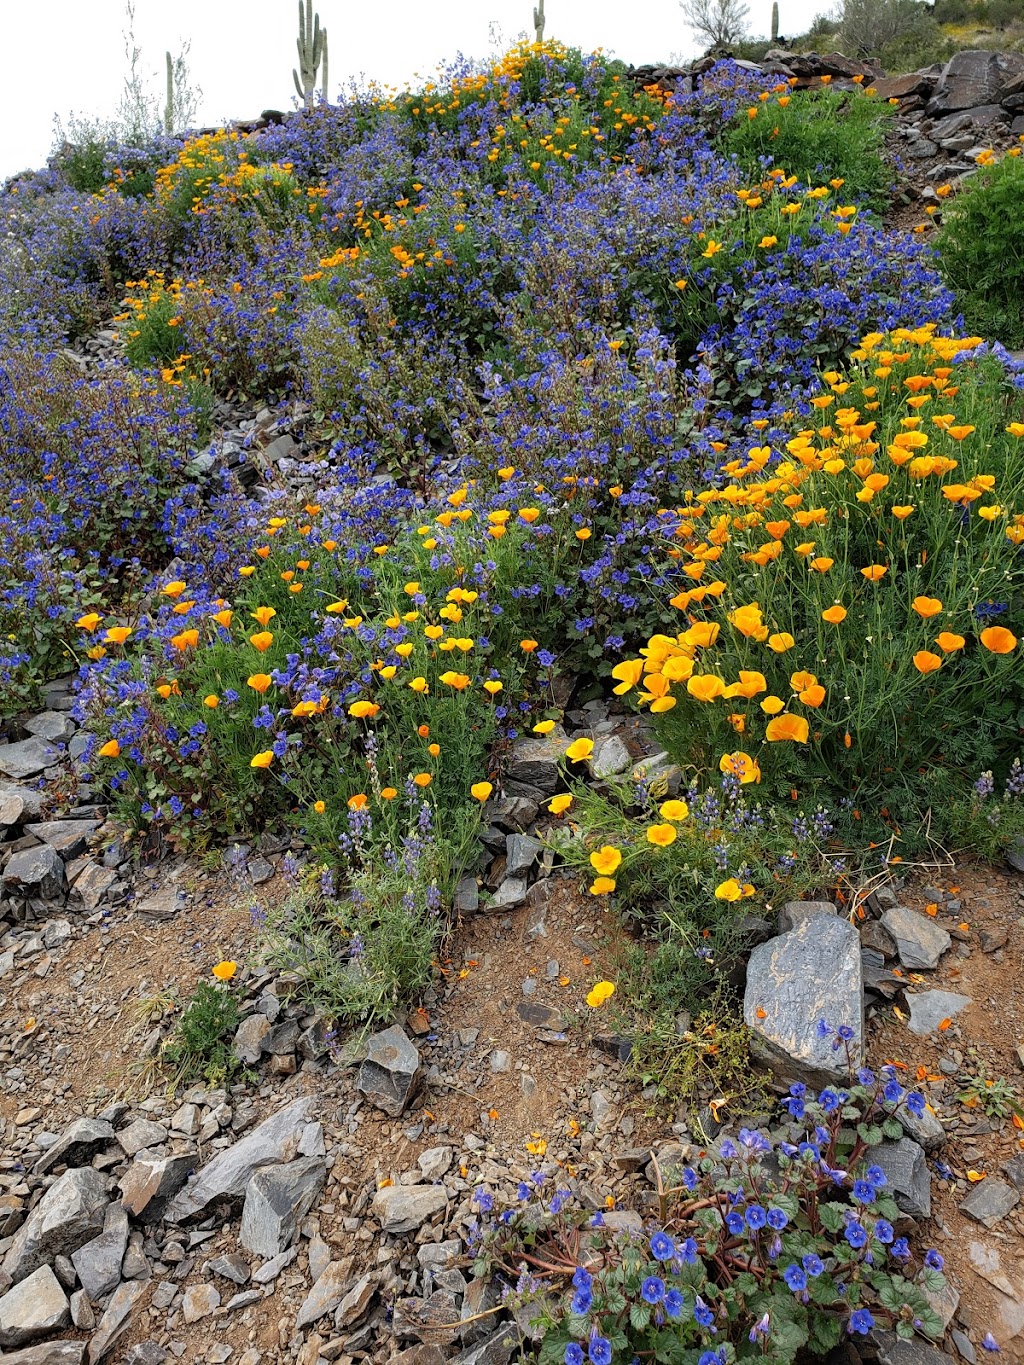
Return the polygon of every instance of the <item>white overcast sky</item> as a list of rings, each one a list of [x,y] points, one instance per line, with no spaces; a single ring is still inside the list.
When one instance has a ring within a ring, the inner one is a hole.
[[[114,114],[126,67],[123,36],[126,26],[124,0],[0,0],[0,177],[43,164],[52,144],[54,115],[100,116]],[[208,124],[257,115],[264,107],[290,108],[294,97],[291,74],[296,58],[297,0],[136,0],[135,34],[156,92],[162,89],[164,52],[191,40],[190,69],[203,94],[199,120]],[[385,84],[402,84],[432,73],[440,62],[460,52],[474,58],[490,52],[492,29],[508,44],[530,26],[533,0],[316,0],[322,23],[329,31],[331,93],[353,77],[374,78]],[[547,36],[591,50],[597,47],[636,64],[698,54],[676,0],[547,0]],[[801,32],[830,0],[780,0],[782,32]],[[766,34],[770,25],[771,0],[749,0],[751,31]]]

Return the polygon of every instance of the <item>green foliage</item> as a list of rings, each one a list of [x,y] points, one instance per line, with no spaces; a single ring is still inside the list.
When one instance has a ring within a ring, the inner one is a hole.
[[[175,1089],[199,1082],[209,1085],[222,1085],[229,1080],[240,1063],[231,1050],[231,1039],[238,1026],[240,1017],[237,999],[229,987],[201,980],[186,1005],[175,1027],[162,1048],[161,1059],[172,1071],[172,1085]]]
[[[944,207],[942,225],[936,237],[942,270],[956,291],[968,326],[1013,348],[1024,346],[1024,219],[1020,211],[1024,187],[1024,158],[1007,156],[996,164],[981,167]]]
[[[794,1116],[785,1140],[774,1147],[761,1133],[741,1129],[738,1142],[724,1141],[689,1165],[657,1170],[657,1203],[648,1207],[642,1231],[626,1232],[576,1203],[569,1189],[540,1193],[541,1176],[520,1188],[518,1205],[499,1212],[489,1191],[479,1189],[476,1200],[484,1218],[473,1274],[498,1278],[520,1317],[539,1328],[541,1365],[627,1359],[631,1356],[679,1365],[752,1359],[783,1365],[801,1358],[821,1358],[849,1336],[867,1336],[876,1325],[905,1338],[942,1336],[942,1323],[927,1297],[943,1290],[942,1258],[932,1251],[918,1262],[892,1226],[899,1213],[879,1168],[864,1165],[869,1143],[900,1129],[891,1116],[902,1090],[883,1100],[879,1084],[866,1072],[867,1083],[805,1099],[802,1085],[787,1102]],[[523,1266],[543,1268],[543,1276],[532,1279]],[[907,1101],[923,1111],[921,1095]]]
[[[74,190],[85,193],[98,193],[108,181],[106,161],[109,145],[107,134],[81,127],[77,130],[80,141],[66,143],[59,151],[58,157],[61,171]]]
[[[1004,776],[1019,750],[1024,698],[1016,655],[1024,628],[1024,580],[1019,549],[1024,529],[1024,423],[1012,421],[1020,406],[1000,365],[984,355],[970,359],[977,340],[944,340],[923,330],[868,338],[847,378],[835,370],[824,376],[830,391],[812,400],[826,418],[783,443],[792,460],[768,501],[747,487],[761,466],[762,446],[725,464],[728,486],[699,496],[706,509],[665,528],[673,541],[700,558],[713,530],[716,585],[711,595],[694,586],[707,565],[681,569],[674,604],[694,622],[688,633],[649,641],[647,661],[621,665],[625,686],[645,670],[641,696],[658,716],[659,735],[671,755],[714,769],[740,744],[775,793],[824,789],[878,809],[893,800],[905,822],[921,805],[931,767],[975,775],[984,767]],[[935,416],[930,430],[906,411],[908,395]]]
[[[448,924],[447,913],[456,880],[478,831],[477,811],[435,812],[435,829],[423,826],[423,803],[401,796],[375,806],[375,822],[354,822],[357,832],[338,884],[331,870],[313,871],[285,902],[270,909],[260,928],[264,960],[273,970],[288,973],[301,997],[337,1026],[370,1025],[392,1017],[395,1009],[414,1001],[432,981],[437,953]]]
[[[969,1108],[980,1108],[988,1118],[1002,1119],[1011,1115],[1024,1116],[1020,1101],[1014,1086],[1004,1078],[991,1078],[985,1066],[979,1063],[975,1073],[967,1082],[957,1096],[958,1100]]]
[[[766,159],[803,183],[816,185],[840,178],[845,199],[864,200],[882,209],[893,177],[883,155],[885,128],[892,115],[891,107],[859,90],[853,93],[825,88],[783,94],[784,105],[776,97],[750,110],[741,109],[733,123],[724,130],[721,140],[724,151],[736,155],[747,173],[760,180]]]

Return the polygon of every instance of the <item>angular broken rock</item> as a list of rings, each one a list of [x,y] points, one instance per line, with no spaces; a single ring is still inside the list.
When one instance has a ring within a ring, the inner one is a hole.
[[[180,1191],[196,1161],[195,1154],[184,1154],[155,1160],[143,1158],[134,1160],[120,1181],[121,1203],[135,1217],[150,1221],[161,1216],[165,1201]]]
[[[72,1122],[61,1138],[38,1159],[33,1169],[38,1174],[44,1174],[59,1165],[74,1167],[89,1161],[101,1149],[114,1140],[114,1130],[110,1122],[95,1118],[79,1118]]]
[[[232,1049],[241,1062],[248,1066],[254,1066],[259,1062],[263,1051],[262,1044],[264,1039],[270,1031],[271,1025],[266,1016],[255,1011],[240,1023],[233,1040]]]
[[[82,1365],[86,1347],[85,1341],[52,1341],[28,1347],[3,1356],[3,1365]]]
[[[67,819],[28,824],[25,828],[27,832],[53,848],[66,860],[70,860],[83,853],[91,836],[100,828],[102,822],[97,820]]]
[[[201,1283],[190,1286],[185,1292],[182,1305],[183,1318],[186,1324],[192,1324],[210,1315],[220,1306],[221,1296],[216,1287],[208,1283]]]
[[[533,797],[538,793],[553,794],[557,789],[561,779],[559,766],[568,745],[568,739],[562,725],[556,725],[550,733],[542,737],[527,737],[514,742],[504,785],[505,795]]]
[[[817,915],[802,919],[794,930],[754,947],[748,962],[743,1019],[752,1033],[751,1050],[784,1083],[803,1082],[817,1086],[848,1078],[846,1049],[833,1050],[832,1039],[819,1037],[819,1022],[824,1019],[834,1028],[846,1026],[853,1031],[848,1046],[853,1067],[860,1064],[863,1050],[863,990],[859,935],[849,922],[836,916]]]
[[[60,754],[54,746],[37,737],[32,737],[17,743],[0,745],[0,773],[16,781],[35,776],[58,761]]]
[[[933,990],[915,994],[907,994],[907,999],[910,1011],[909,1030],[918,1036],[926,1036],[938,1030],[940,1025],[946,1020],[950,1020],[972,1003],[971,997],[956,993],[940,990]]]
[[[164,1213],[165,1221],[180,1223],[199,1217],[214,1203],[241,1204],[250,1179],[258,1168],[291,1160],[298,1150],[304,1127],[315,1105],[313,1097],[301,1097],[272,1115],[230,1147],[217,1155],[171,1200]]]
[[[904,967],[914,970],[930,970],[936,968],[942,955],[950,946],[952,941],[950,935],[930,918],[902,906],[897,906],[885,911],[881,922],[895,940],[900,961]]]
[[[343,1261],[335,1261],[328,1264],[316,1281],[299,1310],[296,1320],[296,1329],[301,1329],[317,1321],[337,1308],[346,1294],[346,1287],[350,1282],[352,1262],[351,1257]]]
[[[93,861],[88,861],[73,881],[71,892],[72,900],[81,902],[87,910],[96,910],[119,876],[115,868],[107,868]]]
[[[164,1126],[148,1119],[140,1118],[128,1125],[117,1133],[117,1140],[122,1149],[130,1158],[147,1148],[155,1147],[166,1141],[169,1132]]]
[[[990,1176],[976,1185],[959,1207],[961,1212],[987,1228],[994,1228],[1020,1201],[1020,1194],[1008,1182]]]
[[[836,905],[830,901],[790,901],[783,906],[779,914],[779,933],[786,933],[796,928],[803,920],[823,915],[836,915]]]
[[[103,1233],[86,1243],[71,1255],[71,1260],[83,1288],[92,1302],[96,1303],[117,1287],[121,1279],[121,1269],[128,1243],[129,1229],[127,1213],[121,1204],[113,1203],[106,1210]]]
[[[10,857],[3,871],[2,880],[3,889],[10,894],[37,896],[45,900],[62,900],[66,889],[66,875],[63,861],[57,852],[47,844],[40,844],[34,847],[23,849]]]
[[[397,1025],[373,1035],[367,1041],[367,1055],[359,1070],[356,1087],[373,1106],[395,1119],[402,1114],[415,1091],[419,1079],[420,1067],[419,1053],[402,1029]]]
[[[632,766],[633,758],[622,737],[616,733],[596,740],[593,755],[589,761],[592,774],[598,780],[626,772]]]
[[[95,1365],[107,1355],[130,1327],[132,1316],[146,1290],[146,1283],[136,1281],[125,1281],[117,1288],[106,1307],[88,1347],[88,1365]]]
[[[865,1155],[865,1160],[880,1167],[886,1176],[885,1193],[891,1195],[901,1211],[916,1219],[928,1219],[931,1208],[931,1178],[927,1165],[924,1151],[917,1142],[905,1137],[895,1142],[887,1141],[869,1149]]]
[[[299,1224],[308,1212],[326,1182],[326,1162],[320,1157],[295,1159],[286,1165],[261,1168],[255,1172],[246,1189],[239,1239],[245,1249],[265,1259],[270,1259],[289,1247],[297,1236]]]
[[[69,1255],[100,1231],[107,1202],[108,1180],[98,1171],[88,1167],[69,1170],[52,1185],[14,1236],[3,1262],[3,1268],[16,1284],[37,1268],[60,1254]]]
[[[27,1345],[68,1325],[70,1320],[69,1304],[63,1289],[49,1266],[44,1264],[0,1297],[0,1347],[15,1347]]]
[[[398,1234],[417,1230],[434,1215],[446,1207],[448,1200],[447,1192],[442,1185],[421,1186],[390,1186],[379,1190],[373,1199],[373,1210],[380,1221],[384,1232]]]

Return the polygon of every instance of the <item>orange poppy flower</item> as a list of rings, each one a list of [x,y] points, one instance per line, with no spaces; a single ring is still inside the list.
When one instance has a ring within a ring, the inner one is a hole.
[[[1011,631],[1004,627],[994,626],[987,628],[981,632],[980,639],[981,644],[989,651],[998,654],[1007,654],[1013,651],[1018,641]]]
[[[807,742],[809,734],[809,725],[805,718],[788,713],[774,717],[768,724],[765,733],[765,737],[769,742],[790,741],[801,743]]]

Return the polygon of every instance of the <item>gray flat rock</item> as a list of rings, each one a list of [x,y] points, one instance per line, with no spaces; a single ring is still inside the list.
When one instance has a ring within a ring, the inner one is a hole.
[[[145,1221],[150,1221],[162,1215],[165,1202],[180,1191],[196,1162],[195,1153],[155,1159],[141,1158],[134,1160],[120,1180],[121,1202],[132,1215]]]
[[[73,737],[77,728],[73,720],[64,712],[49,710],[38,714],[25,723],[24,729],[33,737],[52,743],[65,743]]]
[[[877,1165],[885,1172],[887,1179],[885,1193],[892,1195],[901,1211],[916,1219],[928,1219],[931,1208],[931,1177],[927,1167],[924,1150],[916,1142],[908,1138],[903,1138],[896,1142],[887,1141],[867,1150],[865,1160]]]
[[[114,1290],[121,1281],[122,1266],[128,1246],[129,1228],[127,1213],[121,1204],[113,1203],[106,1210],[103,1233],[86,1243],[71,1255],[71,1260],[83,1288],[92,1302],[97,1303]]]
[[[213,1158],[169,1203],[164,1214],[166,1222],[181,1223],[197,1218],[212,1204],[222,1202],[241,1204],[250,1178],[259,1167],[281,1164],[293,1158],[298,1150],[304,1127],[315,1106],[313,1097],[304,1097],[294,1101],[271,1116],[231,1146]]]
[[[3,1365],[81,1365],[85,1354],[86,1341],[52,1341],[17,1350],[3,1356]]]
[[[971,998],[957,993],[940,990],[935,990],[906,996],[910,1010],[909,1029],[918,1036],[926,1036],[937,1031],[941,1023],[948,1019],[952,1019],[971,1003]]]
[[[824,1018],[834,1027],[847,1026],[854,1031],[849,1046],[853,1066],[859,1065],[863,1050],[863,986],[859,935],[849,922],[836,916],[816,915],[802,919],[792,931],[756,946],[749,957],[743,1017],[752,1034],[751,1051],[785,1083],[802,1082],[819,1085],[847,1079],[848,1069],[845,1049],[833,1050],[830,1039],[818,1037],[819,1022]]]
[[[86,1167],[69,1170],[50,1187],[14,1236],[3,1262],[3,1268],[16,1284],[44,1263],[61,1254],[70,1255],[102,1229],[104,1211],[108,1201],[108,1180],[99,1171]]]
[[[84,852],[90,839],[101,826],[102,822],[97,820],[66,819],[32,823],[25,826],[26,831],[57,851],[63,859],[69,860],[79,856]]]
[[[285,1165],[258,1169],[253,1175],[246,1189],[239,1239],[244,1249],[265,1259],[275,1256],[292,1245],[298,1233],[299,1224],[311,1208],[326,1181],[326,1162],[318,1156],[298,1159]]]
[[[117,1288],[108,1303],[88,1347],[88,1365],[95,1365],[109,1353],[130,1327],[134,1313],[147,1289],[145,1282],[126,1281]]]
[[[16,743],[0,745],[0,773],[16,781],[36,776],[59,761],[60,753],[55,747],[44,740],[34,736]]]
[[[395,1234],[415,1231],[447,1206],[448,1196],[443,1186],[435,1185],[418,1186],[390,1186],[379,1190],[373,1199],[373,1211],[380,1220],[383,1232]]]
[[[114,1129],[110,1123],[98,1118],[81,1118],[74,1120],[58,1141],[45,1151],[35,1164],[34,1171],[38,1174],[44,1174],[59,1165],[74,1167],[88,1163],[95,1154],[114,1140]]]
[[[14,1286],[0,1298],[0,1348],[24,1346],[67,1326],[70,1321],[69,1303],[64,1291],[50,1267],[44,1264]]]
[[[949,949],[952,941],[950,935],[929,917],[902,906],[897,906],[885,911],[881,921],[896,943],[898,955],[903,966],[912,970],[930,970],[936,968],[943,953]]]
[[[356,1088],[373,1106],[392,1117],[399,1117],[405,1110],[417,1087],[420,1073],[420,1057],[418,1051],[402,1029],[396,1025],[370,1036],[367,1042],[367,1053],[358,1073]]]
[[[975,1185],[965,1200],[959,1206],[961,1212],[989,1229],[994,1228],[1020,1201],[1020,1193],[1010,1184],[1000,1179],[990,1176]]]
[[[54,848],[44,843],[15,853],[9,859],[2,873],[2,887],[8,894],[25,896],[30,895],[53,901],[62,900],[66,889],[66,876],[63,860]]]

